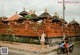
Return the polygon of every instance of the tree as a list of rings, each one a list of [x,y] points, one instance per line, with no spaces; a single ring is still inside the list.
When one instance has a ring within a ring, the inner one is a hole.
[[[31,19],[31,15],[30,14],[26,14],[28,15],[25,15],[26,20],[27,19]]]

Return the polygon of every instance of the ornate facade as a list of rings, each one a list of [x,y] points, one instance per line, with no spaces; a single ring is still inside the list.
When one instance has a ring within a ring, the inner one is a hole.
[[[47,11],[46,9],[44,13],[43,13],[39,16],[36,15],[34,10],[33,14],[32,15],[31,13],[29,18],[28,16],[26,18],[26,15],[30,15],[29,14],[29,13],[25,11],[25,8],[23,11],[18,14],[17,13],[12,16],[11,17],[4,20],[1,20],[0,23],[0,34],[9,35],[13,35],[13,34],[17,36],[28,37],[37,38],[35,37],[40,37],[42,33],[42,31],[45,31],[46,37],[47,38],[53,38],[58,37],[56,38],[61,37],[62,37],[64,32],[63,31],[63,19],[58,16],[57,12],[55,12],[54,16],[51,16]],[[65,34],[66,34],[70,37],[79,37],[80,35],[80,25],[74,20],[72,21],[69,23],[68,24],[65,20]],[[40,21],[42,22],[39,22]]]

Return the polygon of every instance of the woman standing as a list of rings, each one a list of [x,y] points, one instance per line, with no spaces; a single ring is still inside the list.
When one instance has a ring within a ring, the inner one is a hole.
[[[44,48],[45,38],[46,34],[45,36],[44,30],[42,33],[40,43],[41,41],[42,48]]]

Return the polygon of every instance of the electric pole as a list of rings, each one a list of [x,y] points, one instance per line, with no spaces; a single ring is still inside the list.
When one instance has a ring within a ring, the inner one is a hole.
[[[63,0],[63,34],[65,34],[65,0]]]

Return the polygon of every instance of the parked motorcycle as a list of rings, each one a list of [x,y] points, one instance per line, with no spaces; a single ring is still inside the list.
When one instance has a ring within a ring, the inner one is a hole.
[[[66,48],[65,49],[64,44],[66,43],[62,42],[59,44],[59,46],[57,50],[58,55],[59,54],[63,53],[67,53],[68,52]],[[69,48],[69,52],[72,52],[73,50],[73,43],[69,43],[68,48]]]

